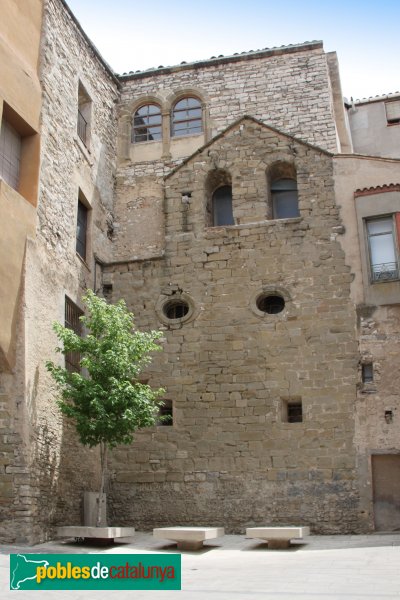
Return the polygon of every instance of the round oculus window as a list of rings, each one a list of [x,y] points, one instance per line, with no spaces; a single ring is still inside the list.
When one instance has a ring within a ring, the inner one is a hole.
[[[283,297],[279,295],[275,294],[271,294],[267,295],[263,294],[258,297],[256,301],[256,305],[258,309],[262,312],[269,314],[277,314],[283,311],[285,307],[285,301]]]
[[[184,317],[188,314],[189,310],[189,304],[184,300],[169,300],[163,307],[163,313],[167,319],[172,320],[179,319]]]

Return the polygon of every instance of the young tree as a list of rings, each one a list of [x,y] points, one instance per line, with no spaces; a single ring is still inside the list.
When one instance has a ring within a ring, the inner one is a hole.
[[[158,407],[163,403],[158,397],[165,391],[161,388],[155,389],[138,381],[138,377],[143,367],[151,361],[150,353],[162,349],[155,341],[163,337],[160,331],[141,332],[134,329],[133,314],[129,312],[123,299],[114,305],[106,303],[89,289],[83,298],[86,309],[86,315],[79,317],[86,333],[82,337],[59,323],[54,323],[53,328],[61,344],[56,351],[65,355],[69,353],[79,353],[81,372],[73,372],[48,360],[46,366],[59,387],[60,396],[57,402],[63,414],[74,420],[79,438],[83,445],[93,447],[99,445],[101,462],[101,477],[96,526],[100,526],[101,514],[101,499],[104,492],[108,450],[119,444],[128,444],[132,442],[134,433],[137,429],[153,425],[158,415]]]

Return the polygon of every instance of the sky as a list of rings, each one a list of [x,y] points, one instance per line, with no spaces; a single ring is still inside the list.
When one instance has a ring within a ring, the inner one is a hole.
[[[343,96],[358,99],[400,91],[400,0],[238,0],[205,0],[193,2],[178,0],[167,1],[159,0],[144,1],[126,0],[66,0],[85,31],[110,66],[119,74],[153,67],[174,65],[233,53],[298,43],[314,40],[323,40],[325,52],[336,51],[338,55]]]

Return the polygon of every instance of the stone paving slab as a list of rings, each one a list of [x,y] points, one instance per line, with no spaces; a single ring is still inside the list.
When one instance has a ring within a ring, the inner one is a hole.
[[[256,600],[260,599],[273,600],[383,600],[400,599],[400,534],[361,536],[311,536],[306,544],[294,544],[290,550],[268,550],[267,546],[241,536],[228,535],[218,541],[218,546],[206,541],[203,551],[182,553],[182,591],[166,592],[145,591],[123,592],[46,592],[46,600],[131,600],[134,594],[135,600],[230,600]],[[85,553],[120,553],[177,552],[176,546],[153,539],[151,533],[138,532],[127,544],[118,544],[107,548],[67,543],[52,542],[32,547],[20,546],[3,546],[0,550],[0,598],[7,600],[13,600],[16,593],[8,591],[9,581],[9,559],[7,554],[11,552],[34,553],[46,552]],[[32,592],[18,591],[19,600],[31,600]]]

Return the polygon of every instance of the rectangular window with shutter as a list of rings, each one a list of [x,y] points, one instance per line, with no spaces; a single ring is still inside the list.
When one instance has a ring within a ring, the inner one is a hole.
[[[385,104],[387,122],[389,125],[400,124],[400,100],[395,100],[397,101],[393,101],[387,102]]]

